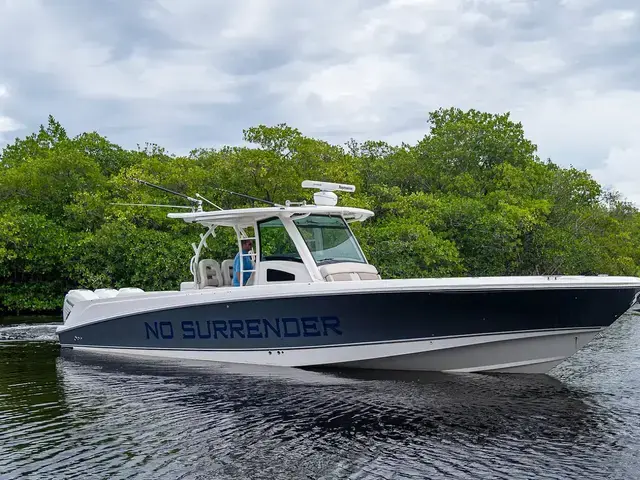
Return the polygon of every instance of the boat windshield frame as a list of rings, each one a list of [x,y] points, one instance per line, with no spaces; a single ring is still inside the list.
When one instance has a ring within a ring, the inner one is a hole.
[[[294,225],[317,266],[343,262],[368,264],[366,257],[355,235],[351,229],[347,221],[340,215],[333,215],[324,213],[312,213],[296,218],[292,219]],[[326,248],[316,249],[314,243],[320,241],[322,248],[327,240],[323,232],[328,230],[335,230],[346,233],[346,238],[329,249]],[[350,250],[349,255],[339,257],[331,256],[324,258],[319,254],[342,245],[347,245]],[[333,221],[333,225],[329,222],[324,225],[318,224],[307,227],[304,223],[309,221],[309,219],[329,219]],[[309,233],[314,237],[310,238]]]
[[[194,254],[190,261],[190,268],[196,290],[200,282],[198,267],[201,257],[202,249],[206,244],[206,240],[216,236],[214,231],[221,227],[231,227],[235,232],[238,245],[238,252],[242,255],[250,256],[253,260],[252,273],[257,275],[261,270],[262,262],[277,261],[291,261],[303,264],[311,282],[323,282],[324,278],[319,269],[330,263],[353,263],[370,264],[349,224],[355,222],[361,222],[374,215],[372,211],[354,207],[347,207],[304,205],[305,206],[264,207],[215,211],[182,213],[168,213],[169,218],[181,219],[187,223],[198,223],[207,229],[206,233],[200,235],[199,245],[193,244]],[[348,237],[357,256],[347,259],[337,259],[333,262],[317,260],[295,221],[309,216],[314,215],[339,219],[348,233]],[[263,243],[260,231],[260,224],[278,217],[284,228],[284,232],[294,244],[298,258],[278,258],[277,254],[271,258],[264,258]],[[241,250],[241,241],[246,238],[254,240],[254,249],[245,255]],[[244,229],[253,227],[253,236],[249,235]],[[240,270],[244,274],[243,261]],[[255,279],[249,283],[254,285]]]

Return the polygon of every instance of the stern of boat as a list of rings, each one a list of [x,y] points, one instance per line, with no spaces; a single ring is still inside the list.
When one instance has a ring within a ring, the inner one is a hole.
[[[144,290],[134,287],[125,287],[118,289],[102,288],[93,290],[87,289],[74,289],[69,291],[65,296],[63,302],[63,307],[62,311],[63,323],[67,323],[66,322],[74,308],[81,302],[88,302],[108,298],[120,297],[144,293]]]

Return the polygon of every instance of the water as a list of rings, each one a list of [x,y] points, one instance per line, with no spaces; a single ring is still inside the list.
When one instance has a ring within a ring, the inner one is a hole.
[[[546,376],[414,374],[363,372],[334,372],[120,358],[60,351],[50,319],[40,319],[38,324],[21,325],[5,320],[0,325],[0,479],[126,478],[145,479],[334,479],[476,478],[535,479],[637,479],[640,466],[640,315],[628,314],[578,354]]]

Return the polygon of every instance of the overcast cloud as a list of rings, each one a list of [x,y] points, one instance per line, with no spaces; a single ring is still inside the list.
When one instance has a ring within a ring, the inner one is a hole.
[[[0,0],[0,144],[31,133],[52,113],[72,135],[93,129],[126,148],[152,141],[180,154],[196,147],[241,143],[242,129],[262,123],[271,124],[285,122],[309,135],[340,144],[350,138],[414,142],[427,133],[426,113],[440,107],[474,108],[497,113],[510,111],[515,119],[523,122],[527,136],[538,145],[540,157],[589,170],[604,185],[616,188],[640,206],[640,7],[637,0],[239,0],[118,0],[94,2],[78,0]]]

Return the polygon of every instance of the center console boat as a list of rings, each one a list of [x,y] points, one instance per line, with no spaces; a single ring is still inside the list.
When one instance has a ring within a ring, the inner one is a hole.
[[[576,352],[619,318],[639,298],[640,278],[607,276],[522,276],[453,278],[384,279],[365,256],[350,226],[374,215],[367,209],[337,206],[337,191],[355,191],[352,185],[306,181],[301,186],[316,189],[313,204],[287,202],[266,207],[203,211],[200,203],[195,211],[167,214],[172,219],[201,225],[205,229],[190,261],[191,280],[181,283],[179,290],[146,292],[138,288],[72,290],[64,297],[63,324],[56,330],[62,348],[122,354],[297,367],[327,367],[460,372],[496,372],[545,373]],[[249,279],[238,287],[232,285],[234,259],[202,257],[205,247],[221,229],[232,229],[238,244],[238,255],[251,258],[250,269],[240,260],[239,279]],[[244,252],[241,247],[242,239],[251,239],[255,250]]]

